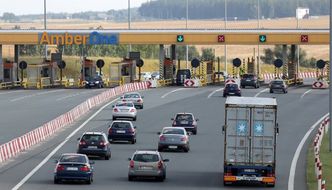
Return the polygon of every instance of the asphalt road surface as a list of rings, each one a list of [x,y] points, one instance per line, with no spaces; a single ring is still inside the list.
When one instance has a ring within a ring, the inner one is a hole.
[[[134,189],[138,190],[153,189],[164,190],[175,189],[261,189],[265,187],[249,186],[236,186],[224,187],[222,182],[223,162],[223,137],[221,127],[224,123],[224,104],[226,99],[222,97],[221,86],[190,89],[185,89],[177,87],[154,89],[141,92],[145,97],[144,109],[139,111],[137,121],[133,123],[138,127],[138,135],[137,144],[133,145],[124,143],[112,144],[112,157],[109,161],[96,159],[94,179],[94,183],[90,185],[75,183],[53,184],[53,173],[55,165],[54,161],[63,153],[76,152],[77,139],[84,131],[102,131],[107,132],[108,123],[111,122],[111,105],[107,106],[83,126],[81,125],[100,108],[95,109],[79,121],[60,132],[56,136],[26,152],[0,167],[0,189],[12,189],[52,152],[61,142],[67,142],[39,168],[25,182],[20,184],[19,189],[30,190],[55,190],[59,189],[74,190],[94,189],[99,190],[107,190],[112,189],[121,190]],[[264,87],[257,89],[242,89],[242,96],[276,97],[278,105],[278,120],[280,131],[277,144],[277,179],[275,189],[280,190],[286,190],[288,186],[288,181],[291,162],[298,144],[311,126],[324,115],[328,112],[328,90],[313,90],[309,87],[290,87],[288,94],[270,94]],[[128,163],[127,159],[136,149],[157,149],[158,133],[163,127],[172,125],[170,118],[177,112],[193,112],[198,119],[198,134],[190,137],[191,150],[187,153],[179,152],[162,152],[163,157],[171,159],[167,166],[167,179],[163,182],[156,182],[152,180],[144,180],[131,182],[127,181]],[[305,155],[309,141],[302,151],[296,169],[295,190],[306,190],[305,173]],[[69,134],[80,126],[83,128],[66,141]],[[39,103],[55,105],[54,95],[53,102],[46,98]],[[22,119],[19,123],[34,123],[31,119]],[[32,118],[36,119],[34,113],[30,112],[24,113]],[[6,132],[11,134],[14,130]],[[45,119],[43,115],[39,117]],[[61,109],[65,111],[66,107]]]

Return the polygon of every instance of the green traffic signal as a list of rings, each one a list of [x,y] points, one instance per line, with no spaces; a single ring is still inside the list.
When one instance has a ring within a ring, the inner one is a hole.
[[[266,39],[266,35],[259,35],[259,41],[263,43],[266,42],[267,38]]]
[[[182,35],[177,35],[177,42],[184,42],[184,36]]]

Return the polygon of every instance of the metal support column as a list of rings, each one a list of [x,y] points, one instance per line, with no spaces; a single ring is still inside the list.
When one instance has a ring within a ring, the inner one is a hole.
[[[287,49],[287,45],[283,45],[282,48],[282,58],[284,66],[282,67],[284,67],[283,72],[284,77],[286,77],[286,75],[288,79],[288,67],[287,69],[288,65]]]
[[[4,72],[3,74],[4,68],[3,62],[2,51],[2,45],[0,45],[0,82],[4,82]]]
[[[330,0],[330,45],[329,49],[330,53],[330,65],[332,62],[331,62],[332,60],[332,29],[332,3]],[[332,77],[332,73],[330,70],[329,77],[330,81],[329,90],[329,110],[330,116],[329,116],[331,119],[332,105],[332,87],[331,83]],[[330,136],[330,140],[329,149],[331,153],[332,151],[332,123],[330,120],[329,125]]]
[[[165,52],[164,46],[165,45],[161,44],[159,46],[159,63],[160,79],[163,80],[164,78],[164,68]]]
[[[171,58],[173,65],[173,69],[172,67],[173,71],[173,79],[176,78],[176,71],[175,73],[176,69],[176,64],[177,60],[176,51],[176,46],[177,45],[173,44],[171,46]]]
[[[13,75],[15,76],[12,76],[12,80],[15,81],[19,81],[19,77],[18,79],[19,73],[18,63],[19,61],[19,45],[14,45],[14,64],[18,65],[16,67],[16,69],[15,73],[13,70]]]

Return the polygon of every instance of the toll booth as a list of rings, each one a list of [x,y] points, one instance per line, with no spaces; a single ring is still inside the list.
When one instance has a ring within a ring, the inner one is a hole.
[[[110,85],[113,86],[121,84],[129,83],[133,82],[137,79],[136,72],[136,63],[135,61],[130,59],[124,58],[122,61],[118,62],[112,62],[110,66]]]
[[[5,62],[4,60],[3,69],[3,82],[10,82],[17,81],[17,63],[15,63],[12,61],[6,60]]]
[[[27,68],[27,86],[25,87],[32,88],[41,88],[53,86],[58,79],[58,70],[57,63],[55,62],[51,62],[50,60],[46,60],[39,64],[29,64]]]
[[[165,58],[164,61],[164,79],[173,79],[174,77],[175,70],[175,66],[173,65],[173,61],[169,58]]]
[[[96,71],[96,63],[92,60],[88,59],[85,57],[84,56],[83,60],[81,72],[81,81],[85,81],[86,76],[87,77],[90,77],[95,76],[97,72]]]

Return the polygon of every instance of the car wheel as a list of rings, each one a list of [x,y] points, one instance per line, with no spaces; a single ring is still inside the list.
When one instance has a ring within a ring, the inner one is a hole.
[[[109,160],[110,159],[110,155],[105,155],[105,160]]]
[[[273,93],[273,91],[274,90],[270,89],[270,93]]]
[[[136,142],[135,138],[134,140],[129,141],[131,142],[131,144],[135,144]]]
[[[90,176],[88,180],[86,182],[87,184],[91,184],[93,180],[91,176]]]
[[[157,181],[163,182],[165,179],[162,175],[161,177],[157,177]]]
[[[163,150],[163,148],[159,147],[158,148],[158,152],[162,152]]]
[[[133,121],[136,121],[137,119],[137,117],[135,117],[134,116]]]
[[[283,89],[284,94],[287,93],[285,89]]]
[[[59,184],[60,182],[60,180],[55,177],[54,178],[54,184]]]
[[[197,130],[194,130],[193,133],[195,135],[197,135]]]
[[[243,85],[241,85],[241,88],[245,88],[245,86]]]
[[[140,109],[143,109],[145,107],[142,105],[141,104]]]
[[[116,120],[116,117],[113,116],[112,120]]]
[[[267,187],[275,187],[275,184],[266,184]]]
[[[134,179],[134,177],[129,175],[128,176],[128,181],[133,181]]]
[[[223,94],[223,97],[226,97],[226,94]]]
[[[187,152],[185,153],[189,152],[189,147],[190,146],[186,147],[183,148],[184,152]]]

